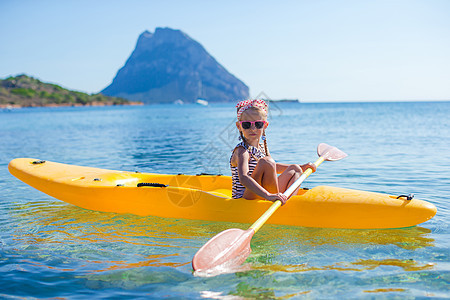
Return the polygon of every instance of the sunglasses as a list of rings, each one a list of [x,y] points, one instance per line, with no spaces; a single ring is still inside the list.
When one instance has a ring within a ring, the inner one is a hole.
[[[256,121],[240,121],[240,123],[243,129],[250,129],[252,125],[254,125],[256,129],[261,129],[265,125],[266,121],[260,120]]]

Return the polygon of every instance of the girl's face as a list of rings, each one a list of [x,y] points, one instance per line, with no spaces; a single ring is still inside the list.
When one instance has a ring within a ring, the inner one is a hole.
[[[243,112],[241,116],[240,121],[236,122],[236,125],[239,131],[242,132],[245,138],[250,144],[254,143],[257,144],[262,135],[264,130],[268,127],[267,117],[262,111],[253,109],[248,109]],[[257,128],[259,124],[255,124],[254,121],[265,121],[263,127]],[[242,124],[242,122],[251,122],[249,129],[247,124]]]

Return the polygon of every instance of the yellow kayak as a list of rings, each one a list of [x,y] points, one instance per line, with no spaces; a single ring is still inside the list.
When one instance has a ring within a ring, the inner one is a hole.
[[[105,212],[128,213],[144,216],[155,216],[167,218],[179,218],[201,220],[252,223],[260,217],[270,206],[272,202],[260,200],[231,199],[231,177],[218,175],[168,175],[119,171],[71,165],[29,158],[16,158],[9,163],[9,170],[14,176],[33,187],[55,198],[86,209]],[[274,214],[266,223],[297,226],[333,228],[354,228],[365,229],[410,227],[424,222],[432,218],[436,213],[436,207],[428,202],[404,196],[399,198],[392,195],[326,186],[318,186],[311,189],[302,189]]]

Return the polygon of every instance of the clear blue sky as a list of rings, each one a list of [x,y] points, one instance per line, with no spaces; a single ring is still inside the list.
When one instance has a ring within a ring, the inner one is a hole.
[[[145,30],[154,31],[157,26],[180,29],[199,42],[229,71],[247,84],[253,97],[264,91],[271,99],[298,98],[304,101],[450,100],[450,0],[386,0],[234,1],[180,1],[173,0],[161,1],[129,0],[125,1],[105,0],[0,0],[0,78],[23,73],[76,90],[92,93],[98,92],[110,84],[116,73],[134,49],[138,36]]]

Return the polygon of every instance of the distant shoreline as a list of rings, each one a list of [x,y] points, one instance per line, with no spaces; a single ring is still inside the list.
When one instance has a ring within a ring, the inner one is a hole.
[[[0,79],[0,108],[5,109],[15,109],[27,107],[70,107],[93,106],[131,105],[143,105],[143,103],[136,101],[130,101],[126,99],[118,97],[112,97],[101,94],[87,94],[82,92],[69,90],[55,84],[43,82],[38,79],[23,74],[13,77],[9,77],[5,79]]]
[[[17,109],[24,108],[45,107],[83,107],[104,106],[141,106],[145,104],[142,102],[130,102],[118,104],[111,101],[112,102],[94,102],[87,104],[74,103],[56,104],[55,103],[40,105],[34,105],[36,104],[29,105],[7,104],[0,104],[0,109]]]

